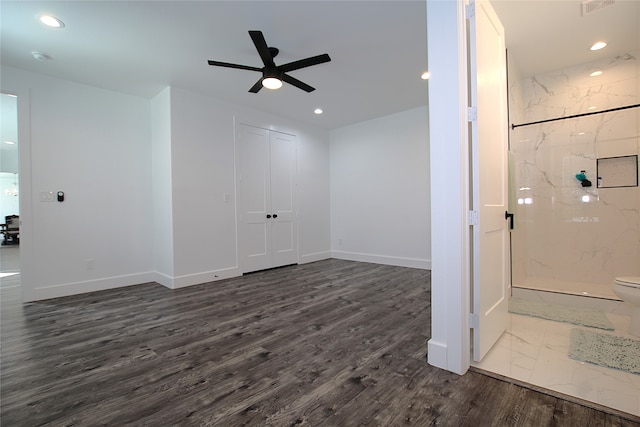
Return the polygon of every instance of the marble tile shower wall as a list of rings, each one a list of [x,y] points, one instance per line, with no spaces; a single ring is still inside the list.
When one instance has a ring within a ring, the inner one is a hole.
[[[640,275],[640,187],[612,188],[597,188],[596,162],[598,158],[634,155],[640,153],[640,107],[620,111],[521,127],[511,130],[511,148],[515,169],[516,228],[512,234],[513,250],[513,285],[525,285],[528,278],[595,283],[610,287],[615,276]],[[518,124],[608,109],[640,103],[640,50],[598,62],[527,78],[510,84],[510,107],[512,123]],[[575,176],[583,169],[593,186],[584,188]],[[594,70],[602,70],[603,74],[597,77],[589,76]]]

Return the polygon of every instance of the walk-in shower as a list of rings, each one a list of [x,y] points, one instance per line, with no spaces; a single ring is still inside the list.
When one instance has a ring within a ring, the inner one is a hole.
[[[512,165],[511,209],[515,212],[515,228],[512,233],[512,287],[615,299],[611,284],[616,276],[640,276],[640,188],[638,184],[638,157],[640,147],[640,50],[595,62],[522,79],[510,77],[510,145]]]

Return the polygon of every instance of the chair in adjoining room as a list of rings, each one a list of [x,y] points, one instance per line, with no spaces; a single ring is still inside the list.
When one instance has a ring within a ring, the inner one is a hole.
[[[2,245],[19,244],[19,215],[10,215],[5,217],[5,223],[0,225],[0,233],[2,233],[5,239],[2,241]]]

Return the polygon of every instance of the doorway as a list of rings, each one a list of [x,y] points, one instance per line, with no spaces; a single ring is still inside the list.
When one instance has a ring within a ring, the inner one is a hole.
[[[0,196],[1,200],[0,207],[0,220],[4,232],[0,238],[0,284],[2,288],[20,288],[20,273],[21,269],[20,262],[19,235],[20,198],[18,145],[17,96],[9,93],[0,93]]]
[[[615,276],[634,276],[639,274],[640,245],[637,237],[640,230],[637,209],[640,203],[638,186],[607,186],[602,166],[602,160],[635,156],[640,152],[638,107],[638,60],[640,52],[636,49],[626,54],[613,54],[604,58],[527,76],[510,72],[510,131],[515,228],[512,233],[513,277],[513,296],[534,303],[597,309],[612,323],[612,331],[607,334],[630,339],[628,310],[611,290]],[[526,316],[510,314],[508,331],[485,360],[475,366],[513,379],[640,416],[638,375],[572,359],[569,355],[572,344],[571,338],[575,325]],[[518,68],[510,63],[510,71]]]
[[[298,263],[296,172],[296,138],[292,135],[242,124],[238,125],[237,155],[238,163],[237,174],[239,194],[238,227],[240,267],[244,273]]]

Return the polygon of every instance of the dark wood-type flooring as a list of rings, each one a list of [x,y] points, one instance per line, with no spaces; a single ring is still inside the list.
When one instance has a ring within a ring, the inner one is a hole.
[[[430,328],[430,275],[429,271],[338,260],[325,261],[259,272],[232,279],[175,290],[154,283],[27,304],[19,303],[19,287],[2,289],[1,426],[66,426],[105,425],[168,426],[173,425],[272,426],[482,426],[487,425],[552,426],[623,426],[638,425],[631,416],[627,419],[474,372],[461,376],[427,365],[425,357]]]

